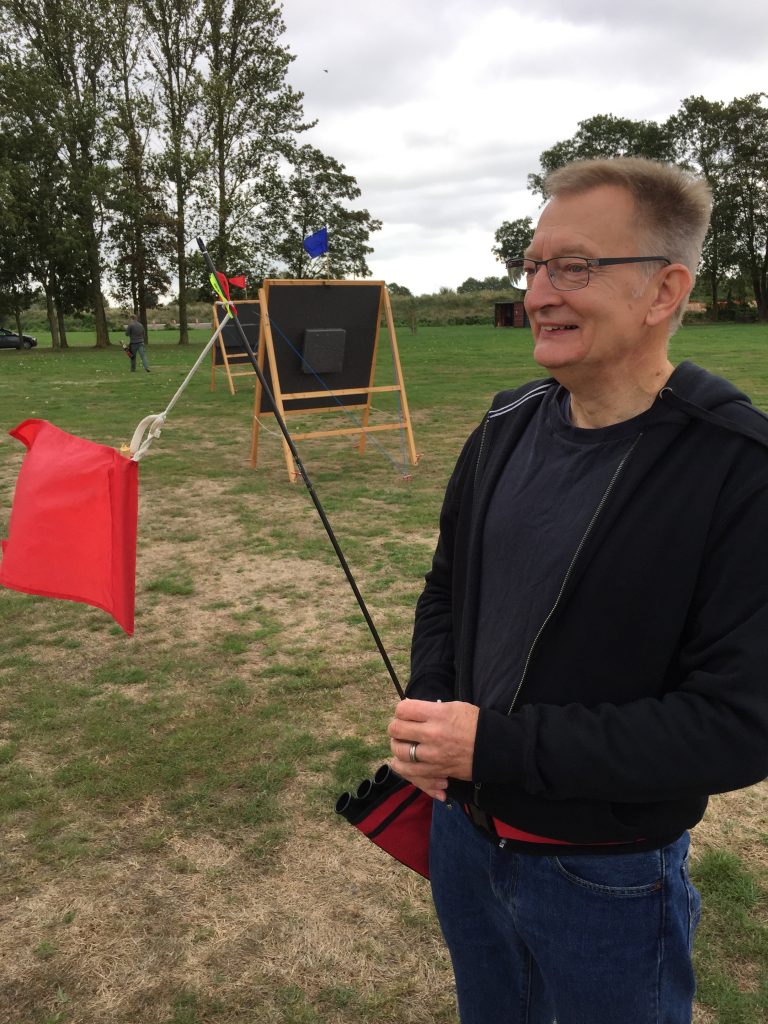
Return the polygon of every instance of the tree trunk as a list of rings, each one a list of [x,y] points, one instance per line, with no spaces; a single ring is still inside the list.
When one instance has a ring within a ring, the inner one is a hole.
[[[58,351],[61,347],[56,316],[56,310],[52,294],[48,285],[44,282],[44,289],[45,293],[47,318],[52,340],[52,348]]]
[[[185,345],[189,344],[187,310],[187,269],[185,247],[185,215],[184,202],[185,198],[181,185],[182,175],[181,160],[180,155],[177,164],[179,171],[176,192],[177,203],[176,218],[176,240],[179,287],[178,303],[179,317],[179,345]]]
[[[751,276],[751,281],[757,310],[758,320],[763,321],[768,318],[768,297],[765,290],[762,286],[762,282],[759,273],[753,268]]]
[[[101,285],[101,269],[98,243],[92,225],[89,225],[87,239],[87,256],[91,286],[92,306],[94,314],[96,341],[96,348],[105,348],[109,346],[108,328]]]
[[[145,344],[149,343],[147,308],[146,299],[146,264],[144,240],[141,228],[137,223],[136,254],[135,270],[137,286],[137,301],[136,305],[139,319],[144,328],[145,336]]]
[[[179,324],[179,345],[189,344],[187,316],[187,298],[186,293],[187,285],[186,262],[184,248],[184,237],[183,228],[177,231],[177,250],[179,291],[178,302]]]
[[[63,313],[60,306],[57,305],[56,309],[59,331],[59,338],[61,350],[69,348],[66,336],[66,332]]]
[[[224,150],[224,132],[223,115],[220,111],[218,118],[216,137],[217,148],[218,226],[217,252],[220,271],[229,274],[229,266],[227,230],[228,209],[226,187],[226,160]]]
[[[718,281],[716,275],[712,274],[710,278],[712,305],[711,303],[710,320],[714,322],[718,320]]]
[[[105,307],[100,285],[100,267],[96,272],[96,278],[93,278],[94,268],[92,263],[92,300],[94,312],[94,322],[96,337],[96,348],[105,348],[110,345]]]

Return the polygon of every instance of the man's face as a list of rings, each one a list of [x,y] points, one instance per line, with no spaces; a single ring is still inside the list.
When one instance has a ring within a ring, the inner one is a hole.
[[[591,268],[589,285],[576,291],[559,291],[553,287],[544,267],[538,269],[526,294],[525,305],[533,331],[535,360],[556,375],[558,368],[583,367],[599,372],[642,357],[649,335],[645,320],[648,304],[648,280],[636,264]],[[601,186],[584,193],[552,199],[543,211],[527,255],[538,260],[561,256],[608,257],[651,255],[638,240],[636,207],[629,193],[617,186]]]

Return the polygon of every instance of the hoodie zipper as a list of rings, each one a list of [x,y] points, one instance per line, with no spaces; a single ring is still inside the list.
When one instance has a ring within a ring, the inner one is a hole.
[[[484,422],[476,461],[474,477],[473,492],[473,512],[476,507],[478,492],[478,482],[479,470],[483,452],[488,425],[490,421],[490,415],[487,415]]]
[[[567,570],[555,601],[533,640],[526,659],[518,686],[512,699],[507,715],[512,713],[525,681],[533,655],[543,632],[559,606],[565,590],[577,560],[625,466],[643,436],[641,432],[635,440],[620,462],[599,502],[575,552]]]
[[[555,601],[533,640],[526,659],[519,683],[507,713],[508,717],[512,712],[525,681],[533,655],[544,630],[559,606],[564,592],[578,558],[589,536],[626,464],[643,436],[641,432],[635,440],[620,462],[598,504],[569,565]],[[480,808],[480,794],[482,783],[477,781],[473,785],[473,803]]]
[[[473,493],[473,519],[477,503],[478,493],[478,481],[480,465],[481,464],[487,430],[491,417],[487,415],[484,421],[479,445],[474,474]],[[460,660],[457,666],[458,694],[459,700],[464,699],[463,682],[463,662]]]

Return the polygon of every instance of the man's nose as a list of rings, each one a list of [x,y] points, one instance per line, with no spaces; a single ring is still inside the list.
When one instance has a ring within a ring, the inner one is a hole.
[[[562,293],[554,288],[546,266],[539,266],[530,280],[526,291],[524,300],[526,311],[537,310],[550,305],[556,305],[562,302]]]

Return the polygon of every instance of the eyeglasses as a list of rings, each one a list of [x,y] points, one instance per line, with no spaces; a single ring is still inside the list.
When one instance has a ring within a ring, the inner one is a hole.
[[[542,260],[536,260],[522,257],[506,260],[506,267],[511,284],[515,287],[523,289],[530,288],[538,268],[544,265],[552,285],[556,290],[571,291],[586,287],[589,282],[591,268],[615,265],[648,262],[661,262],[670,266],[672,261],[664,257],[646,256],[642,257],[592,258],[563,256]]]

